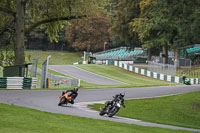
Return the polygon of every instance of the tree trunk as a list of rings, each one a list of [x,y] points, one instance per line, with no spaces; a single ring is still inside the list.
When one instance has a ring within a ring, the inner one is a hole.
[[[25,6],[22,0],[17,0],[17,7],[16,22],[16,30],[15,37],[16,35],[15,44],[15,65],[17,65],[24,64],[25,60],[24,51],[24,14]]]
[[[148,61],[151,61],[152,53],[151,54],[151,49],[149,47],[148,52]]]
[[[164,64],[168,64],[168,45],[166,43],[163,47],[163,52],[164,56],[163,61]]]
[[[175,50],[175,61],[174,62],[177,69],[179,66],[179,49],[177,47]]]

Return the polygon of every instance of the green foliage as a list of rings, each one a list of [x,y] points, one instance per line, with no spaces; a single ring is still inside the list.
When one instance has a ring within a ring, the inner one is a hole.
[[[15,10],[13,10],[14,5],[15,7],[16,1],[11,1],[1,0],[0,3],[0,66],[4,67],[5,66],[9,66],[14,64],[14,50],[13,52],[14,44],[14,28],[13,28],[15,23],[14,22],[13,12],[15,12]]]
[[[24,51],[24,46],[23,38],[24,34],[27,35],[37,27],[44,29],[46,33],[49,37],[51,42],[54,41],[58,42],[58,35],[59,30],[63,29],[69,23],[65,21],[69,21],[75,19],[79,19],[84,17],[93,15],[98,13],[101,8],[104,4],[104,0],[97,0],[99,1],[93,0],[41,0],[2,0],[0,3],[0,19],[1,17],[0,26],[0,37],[5,36],[10,36],[4,40],[14,40],[15,46],[15,64],[24,64],[24,55],[22,51]],[[21,22],[25,22],[25,25],[16,25]],[[15,35],[20,35],[17,39]],[[24,10],[18,10],[22,8]],[[25,31],[24,29],[25,26]]]
[[[119,35],[115,34],[112,34],[111,39],[110,37],[111,43],[109,44],[109,48],[113,48],[120,47],[125,45],[125,42],[121,40]]]
[[[59,35],[58,34],[59,30],[63,29],[65,22],[64,23],[62,22],[52,22],[47,24],[41,25],[41,29],[46,29],[45,33],[48,34],[50,41],[51,42],[56,41],[54,42],[58,42],[58,39]]]
[[[1,67],[10,66],[14,65],[14,52],[8,49],[4,50],[0,50],[0,65]]]
[[[139,17],[134,19],[131,23],[133,27],[133,32],[137,32],[139,36],[140,41],[144,44],[144,47],[152,48],[153,47],[157,47],[168,44],[171,48],[177,48],[183,46],[189,45],[200,42],[199,35],[200,29],[199,31],[200,23],[197,24],[197,21],[199,21],[199,17],[196,17],[200,15],[199,9],[200,3],[198,0],[191,1],[183,0],[141,0],[140,3],[140,8],[141,12]]]
[[[103,3],[103,0],[99,1],[89,0],[76,1],[72,0],[43,0],[45,1],[36,0],[35,2],[31,1],[27,6],[27,16],[32,19],[30,21],[34,23],[36,23],[40,21],[47,20],[50,18],[60,18],[74,16],[82,16],[87,15],[94,14],[99,11],[98,10],[99,3]],[[50,39],[50,41],[54,41],[53,40],[57,41],[58,35],[59,30],[64,28],[64,26],[69,24],[70,23],[63,21],[59,21],[61,22],[55,21],[57,22],[51,22],[43,24],[41,27],[42,28],[46,29],[46,33],[49,35]]]
[[[140,12],[139,5],[139,0],[119,0],[118,3],[117,8],[115,14],[114,22],[112,26],[111,31],[114,37],[115,35],[119,36],[121,41],[125,42],[126,45],[134,47],[139,46],[140,46],[140,42],[139,42],[137,33],[132,31],[132,29],[130,25],[129,24],[132,20],[133,19],[139,16]]]

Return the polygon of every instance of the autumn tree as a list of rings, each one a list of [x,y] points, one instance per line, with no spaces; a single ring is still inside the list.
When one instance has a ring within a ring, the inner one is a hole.
[[[63,27],[68,24],[68,21],[85,17],[89,14],[95,14],[99,9],[99,4],[103,4],[104,0],[80,0],[82,1],[74,0],[0,0],[0,15],[1,19],[0,24],[0,35],[7,35],[9,40],[9,44],[14,43],[15,59],[15,64],[24,64],[24,45],[25,35],[27,35],[37,27],[44,28],[49,37],[51,41],[57,41],[59,29],[65,28]]]
[[[75,20],[71,21],[71,23],[67,28],[66,33],[66,37],[72,46],[74,48],[77,50],[93,51],[103,50],[104,46],[104,42],[108,42],[110,37],[109,34],[108,30],[110,27],[110,21],[108,16],[101,14],[96,15],[98,16],[89,16],[83,20],[84,19]]]

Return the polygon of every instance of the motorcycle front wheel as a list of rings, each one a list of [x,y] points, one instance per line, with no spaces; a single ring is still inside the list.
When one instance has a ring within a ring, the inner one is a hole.
[[[118,112],[119,108],[120,107],[114,107],[114,109],[110,110],[112,111],[108,113],[108,117],[112,117],[113,116]]]
[[[58,106],[60,106],[65,103],[66,100],[65,97],[63,97],[58,104]]]

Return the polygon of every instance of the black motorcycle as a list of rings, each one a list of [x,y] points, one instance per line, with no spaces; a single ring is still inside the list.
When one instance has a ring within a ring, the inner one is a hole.
[[[109,118],[110,117],[111,117],[115,115],[119,110],[122,105],[125,109],[124,98],[125,94],[120,94],[122,93],[118,94],[112,97],[115,98],[111,101],[109,101],[105,104],[107,105],[102,109],[100,111],[99,115],[103,116],[103,115],[107,114]]]

